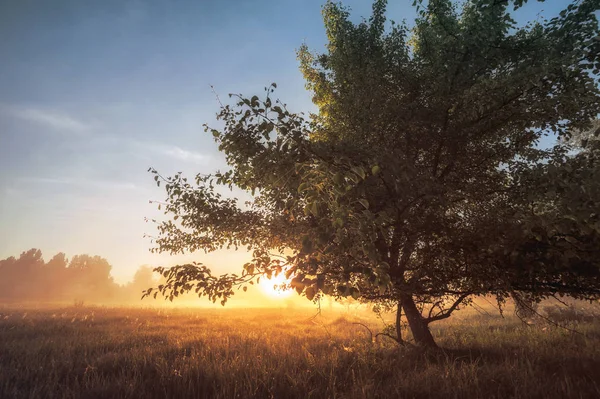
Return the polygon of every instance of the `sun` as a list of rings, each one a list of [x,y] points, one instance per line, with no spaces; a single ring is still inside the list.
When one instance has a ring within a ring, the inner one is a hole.
[[[288,281],[285,277],[284,273],[280,273],[279,275],[270,279],[262,277],[259,284],[264,293],[272,297],[281,298],[291,295],[293,291],[289,289],[281,289],[280,286],[288,282]]]

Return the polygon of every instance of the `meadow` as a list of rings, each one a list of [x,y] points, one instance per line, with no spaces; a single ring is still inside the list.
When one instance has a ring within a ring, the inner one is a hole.
[[[597,317],[572,317],[564,320],[576,333],[541,320],[529,326],[507,312],[504,317],[492,312],[461,311],[446,321],[431,325],[442,351],[428,353],[412,346],[400,347],[384,335],[372,340],[366,325],[374,333],[382,330],[383,322],[365,311],[324,310],[317,316],[315,310],[263,309],[242,309],[112,308],[87,306],[44,308],[0,305],[0,398],[429,398],[600,398],[600,323]]]

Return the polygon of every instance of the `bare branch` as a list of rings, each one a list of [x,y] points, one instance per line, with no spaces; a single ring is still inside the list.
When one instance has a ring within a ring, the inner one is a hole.
[[[372,342],[373,342],[373,334],[370,328],[366,325],[362,323],[358,322],[354,322],[351,324],[359,325],[365,328],[369,333],[369,341]]]
[[[471,294],[467,293],[460,296],[458,298],[452,305],[451,307],[446,310],[446,311],[431,317],[424,319],[424,321],[428,324],[435,321],[441,320],[447,318],[451,315],[453,311],[455,311],[460,304]]]

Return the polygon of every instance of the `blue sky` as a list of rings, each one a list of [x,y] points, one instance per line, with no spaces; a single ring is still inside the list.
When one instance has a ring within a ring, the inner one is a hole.
[[[185,259],[149,254],[151,242],[142,236],[155,230],[143,219],[158,214],[149,200],[162,200],[164,195],[146,171],[151,165],[166,175],[180,170],[190,175],[210,172],[225,165],[210,135],[203,132],[201,124],[214,122],[218,105],[209,85],[225,98],[227,93],[262,94],[264,86],[277,81],[277,95],[296,112],[313,108],[296,61],[295,50],[305,41],[313,50],[322,50],[326,41],[320,13],[322,0],[221,1],[183,0],[117,0],[101,1],[61,0],[0,0],[0,205],[0,259],[34,247],[42,249],[46,259],[61,250],[69,256],[82,253],[104,255],[113,266],[113,274],[119,283],[128,280],[140,264],[165,265]],[[207,256],[202,254],[192,257],[223,271],[247,258],[246,253],[221,252]],[[550,18],[569,2],[554,0],[544,4],[529,4],[520,14],[520,20],[535,18],[540,9]],[[388,17],[398,21],[415,17],[412,0],[390,1]],[[346,1],[356,18],[369,15],[370,1]]]

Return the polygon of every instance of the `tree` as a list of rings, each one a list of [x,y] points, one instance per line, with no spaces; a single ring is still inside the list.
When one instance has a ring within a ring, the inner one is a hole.
[[[70,293],[78,300],[103,299],[108,299],[115,294],[117,287],[110,275],[110,271],[112,267],[105,258],[85,254],[81,255],[74,255],[69,264],[67,278]]]
[[[153,270],[150,266],[144,265],[140,266],[134,275],[133,280],[125,287],[128,293],[133,299],[139,300],[141,294],[150,286],[154,285],[156,282],[153,274]]]
[[[2,275],[2,279],[0,279],[0,297],[4,300],[13,300],[15,288],[14,284],[11,284],[13,280],[18,274],[17,265],[18,267],[17,259],[13,256],[7,258],[0,261],[0,274]]]
[[[68,260],[65,253],[61,252],[53,256],[51,260],[46,263],[46,268],[51,269],[51,273],[62,273],[66,268],[68,264]]]
[[[14,299],[21,298],[35,295],[38,287],[39,287],[44,264],[41,250],[33,248],[29,250],[22,252],[17,260],[13,264],[12,273],[9,272],[5,277],[8,281],[12,280],[17,282],[17,284],[11,284],[7,291],[10,298]]]
[[[39,285],[37,288],[38,294],[38,298],[48,300],[55,300],[59,298],[64,299],[65,289],[65,285],[67,274],[68,259],[65,253],[61,252],[55,255],[48,261],[40,274]]]
[[[213,275],[207,267],[198,263],[156,269],[166,277],[166,283],[145,292],[174,297],[191,290],[223,303],[239,288],[259,277],[285,272],[293,289],[312,300],[324,295],[347,297],[397,307],[398,317],[404,312],[416,343],[432,347],[436,345],[427,325],[448,317],[474,294],[495,294],[500,303],[512,293],[537,300],[560,292],[587,299],[600,297],[599,266],[597,256],[599,203],[597,167],[590,164],[588,155],[570,155],[566,139],[575,132],[587,129],[600,110],[597,74],[600,67],[598,25],[594,12],[599,9],[599,0],[583,0],[569,5],[558,17],[520,27],[510,16],[524,1],[470,0],[459,12],[450,0],[431,0],[425,5],[417,2],[419,15],[412,30],[405,24],[386,25],[384,0],[376,0],[371,18],[356,25],[350,21],[348,9],[329,1],[322,10],[329,42],[325,54],[313,54],[303,45],[298,52],[301,68],[319,111],[308,118],[289,111],[283,103],[272,98],[276,84],[266,88],[266,98],[235,96],[235,105],[223,105],[217,117],[225,123],[222,129],[205,128],[213,135],[231,168],[211,175],[197,175],[193,184],[180,174],[166,178],[152,168],[157,185],[166,184],[165,213],[173,218],[159,223],[155,251],[177,252],[244,247],[253,252],[253,260],[243,266],[242,274]],[[243,205],[218,193],[220,185],[249,192],[254,200]],[[544,149],[537,145],[543,136],[562,138],[554,148]],[[569,188],[585,181],[597,188],[572,194]]]

